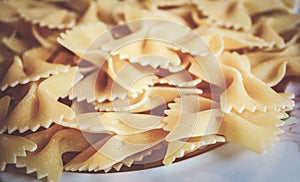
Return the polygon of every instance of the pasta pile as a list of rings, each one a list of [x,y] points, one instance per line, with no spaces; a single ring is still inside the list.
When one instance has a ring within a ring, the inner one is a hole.
[[[165,165],[171,164],[176,160],[206,146],[218,143],[233,142],[257,153],[263,153],[276,141],[286,118],[295,105],[292,93],[281,93],[284,78],[300,77],[300,15],[295,13],[297,0],[266,0],[262,1],[250,0],[149,0],[145,1],[133,0],[89,0],[53,0],[35,1],[0,1],[1,48],[0,57],[0,168],[3,172],[9,163],[18,168],[26,168],[26,173],[35,173],[38,179],[46,177],[48,181],[58,181],[63,171],[77,171],[98,172],[121,171],[123,166],[129,167],[158,151],[164,155],[156,160]],[[199,45],[194,39],[187,39],[192,33],[203,39],[203,45]],[[151,36],[164,37],[174,40],[175,44],[150,38]]]

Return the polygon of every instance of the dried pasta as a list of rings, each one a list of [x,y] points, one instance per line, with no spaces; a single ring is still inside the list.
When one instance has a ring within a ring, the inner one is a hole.
[[[256,153],[265,153],[274,143],[279,141],[288,113],[297,115],[299,98],[294,100],[294,95],[291,91],[283,92],[287,80],[300,77],[300,16],[294,12],[299,0],[267,0],[263,1],[247,0],[181,0],[123,0],[76,0],[20,1],[0,1],[0,171],[9,171],[8,164],[17,168],[25,168],[27,174],[35,173],[38,179],[47,178],[47,181],[59,181],[63,171],[94,172],[115,172],[147,168],[149,166],[168,165],[207,150],[206,146],[217,146],[230,141]]]

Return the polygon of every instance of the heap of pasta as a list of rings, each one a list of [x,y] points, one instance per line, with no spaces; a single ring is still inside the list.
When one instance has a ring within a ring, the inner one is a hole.
[[[232,142],[258,153],[262,153],[279,139],[285,119],[294,106],[293,93],[282,93],[284,82],[287,78],[300,76],[300,15],[295,13],[297,0],[267,0],[263,1],[249,0],[149,0],[145,1],[133,0],[120,1],[116,0],[86,0],[36,1],[0,1],[1,48],[0,56],[0,167],[3,172],[8,164],[20,168],[26,168],[26,173],[36,173],[37,179],[47,177],[48,181],[58,181],[63,171],[110,172],[132,167],[137,161],[142,165],[144,159],[156,152],[161,153],[156,159],[159,163],[167,165],[194,152],[218,143]],[[164,24],[138,24],[143,28],[135,29],[125,23],[147,19],[162,22],[175,22],[201,38],[203,45],[199,45],[192,40],[184,41],[188,35]],[[178,40],[176,46],[167,42],[149,39],[149,35],[161,35]],[[208,49],[197,58],[199,51],[204,44]],[[116,25],[121,25],[122,32],[113,32]],[[191,49],[185,49],[181,47],[186,46]],[[147,168],[146,164],[140,168]]]

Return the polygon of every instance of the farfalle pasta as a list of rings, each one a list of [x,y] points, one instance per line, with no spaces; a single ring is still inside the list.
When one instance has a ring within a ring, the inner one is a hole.
[[[113,1],[100,0],[20,1],[12,0],[0,2],[0,161],[0,171],[10,171],[13,167],[26,169],[27,174],[35,173],[38,179],[47,178],[48,181],[59,181],[63,171],[96,173],[144,169],[150,166],[168,165],[226,143],[231,142],[258,153],[265,153],[274,143],[279,141],[289,112],[295,113],[294,93],[282,93],[289,78],[300,78],[300,33],[299,28],[300,16],[294,12],[298,0],[268,0],[264,1],[246,0],[232,0],[228,1],[214,0],[162,0],[137,0]]]

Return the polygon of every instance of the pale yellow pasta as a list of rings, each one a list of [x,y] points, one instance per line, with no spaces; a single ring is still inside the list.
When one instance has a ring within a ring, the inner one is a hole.
[[[195,4],[196,2],[197,7],[203,14],[208,16],[209,20],[214,22],[219,25],[224,26],[227,28],[242,29],[249,30],[251,27],[251,19],[246,9],[243,4],[243,1],[235,0],[221,1],[219,0],[215,1],[207,0],[204,0],[200,1],[194,1]]]
[[[83,56],[84,55],[86,51],[95,49],[96,44],[92,43],[98,39],[101,35],[107,31],[107,26],[103,23],[99,21],[100,22],[92,23],[87,25],[83,25],[76,27],[71,30],[67,30],[66,32],[61,34],[57,41],[58,42],[65,47],[74,53],[79,56]]]
[[[283,132],[279,127],[283,125],[283,121],[281,120],[287,116],[285,114],[278,112],[268,111],[270,112],[259,112],[261,111],[251,112],[245,111],[242,113],[236,113],[234,112],[230,113],[226,113],[222,122],[222,124],[218,133],[224,135],[227,141],[231,141],[258,153],[265,153],[266,149],[272,146],[274,141],[280,141],[277,135]],[[255,135],[252,134],[255,133]]]
[[[266,12],[270,12],[274,10],[281,10],[291,12],[295,10],[296,7],[297,9],[297,0],[270,0],[258,1],[248,0],[244,0],[244,5],[247,10],[248,13],[252,15],[252,14],[256,14]]]
[[[12,3],[13,2],[7,1],[1,1],[0,4],[1,8],[0,17],[0,21],[3,22],[10,23],[18,21],[20,18],[16,8],[17,6]],[[16,4],[18,4],[17,2]]]
[[[75,26],[76,18],[77,18],[75,13],[65,9],[59,7],[53,4],[45,2],[27,1],[22,1],[18,7],[18,11],[21,17],[30,22],[34,24],[37,24],[43,27],[46,27],[51,29],[55,29],[55,28],[59,29],[70,28]]]
[[[157,82],[158,78],[155,74],[150,72],[146,72],[146,73],[139,70],[139,67],[135,66],[135,65],[130,63],[126,60],[122,60],[119,56],[113,56],[109,58],[108,58],[107,62],[108,62],[107,72],[110,77],[118,84],[130,92],[134,92],[141,93],[150,86],[152,86]],[[155,71],[154,69],[153,72]]]
[[[269,43],[269,47],[275,46],[281,48],[285,47],[285,43],[283,38],[280,35],[280,33],[283,33],[287,31],[296,27],[296,26],[300,21],[300,15],[296,14],[280,14],[278,15],[274,15],[270,16],[262,17],[254,24],[252,30],[253,34],[259,37],[260,37]]]
[[[15,55],[14,60],[10,67],[9,67],[0,83],[0,87],[2,91],[6,90],[9,87],[14,87],[20,84],[26,84],[33,81],[37,81],[41,79],[42,78],[46,78],[52,75],[56,75],[63,72],[67,72],[70,68],[68,65],[56,64],[48,63],[47,60],[40,59],[36,56],[34,51],[28,51],[23,54],[22,59],[20,57],[16,56]]]
[[[145,114],[135,114],[123,112],[91,112],[77,115],[73,121],[69,121],[63,120],[61,124],[71,128],[75,128],[85,132],[96,133],[103,133],[123,135],[130,135],[140,133],[151,130],[156,129],[160,129],[165,125],[162,121],[163,118],[161,116],[157,116]]]
[[[262,1],[248,0],[122,0],[69,0],[21,1],[12,0],[0,2],[0,171],[11,171],[11,166],[6,168],[7,164],[20,168],[39,179],[46,178],[47,181],[59,181],[63,171],[96,172],[115,172],[148,168],[159,165],[170,165],[177,159],[183,160],[193,155],[197,155],[228,142],[232,142],[257,153],[263,153],[279,139],[288,112],[292,110],[291,115],[296,114],[294,97],[296,93],[280,92],[285,89],[286,82],[300,76],[300,27],[300,15],[294,13],[298,0],[266,0]]]
[[[195,26],[194,22],[191,19],[192,14],[198,13],[197,8],[188,0],[179,0],[181,1],[173,0],[160,1],[158,0],[150,0],[148,1],[144,1],[145,6],[154,12],[159,11],[159,12],[163,12],[166,14],[174,15],[181,18],[186,22],[183,23],[189,26],[189,27],[194,28]]]
[[[6,166],[6,164],[16,164],[17,162],[17,157],[25,156],[27,155],[26,152],[33,152],[37,147],[35,143],[23,137],[19,136],[10,135],[4,134],[0,134],[0,146],[1,150],[0,163],[0,171],[4,171]]]
[[[299,64],[300,46],[299,44],[291,44],[283,50],[275,52],[274,51],[270,52],[266,51],[256,52],[247,54],[251,65],[251,71],[252,73],[271,87],[276,85],[284,78],[290,76],[299,76],[300,66]]]
[[[122,2],[123,1],[113,0],[108,1],[106,0],[99,0],[97,2],[98,4],[98,8],[100,13],[100,17],[110,24],[114,24],[113,25],[124,22],[124,6],[128,6],[127,5],[134,7],[141,8],[143,7],[143,4],[138,0],[130,0]]]
[[[130,167],[132,166],[134,162],[138,162],[143,160],[145,157],[149,156],[154,152],[162,148],[162,144],[159,144],[149,149],[135,154],[126,158],[120,162],[116,164],[111,167],[104,170],[104,172],[108,172],[113,169],[117,170],[115,171],[120,171],[123,166]]]
[[[210,109],[212,110],[201,111],[197,113],[181,115],[181,116],[178,114],[172,113],[172,115],[168,115],[168,120],[174,120],[174,122],[177,120],[177,124],[176,125],[170,132],[166,138],[167,142],[171,142],[185,138],[203,136],[216,134],[220,126],[221,122],[220,118],[222,117],[222,113],[218,110]]]
[[[155,10],[156,11],[147,10],[130,6],[126,5],[128,6],[123,7],[125,8],[124,13],[124,17],[126,22],[134,21],[134,20],[153,19],[166,20],[172,22],[185,25],[186,23],[181,17],[167,13],[163,12],[165,11]]]
[[[181,61],[177,54],[173,51],[170,49],[170,45],[168,43],[161,41],[157,41],[150,39],[146,39],[140,41],[138,40],[130,43],[121,47],[117,50],[116,50],[114,54],[119,54],[121,58],[125,58],[129,59],[130,62],[134,63],[138,63],[144,66],[149,65],[153,67],[153,68],[157,68],[159,66],[162,68],[168,68],[169,65],[173,65],[177,66],[180,65]]]
[[[171,142],[168,142],[168,146],[166,154],[164,159],[163,162],[164,165],[169,165],[173,163],[176,159],[177,158],[181,158],[185,156],[187,154],[197,150],[204,146],[205,146],[217,143],[218,142],[220,143],[225,142],[225,138],[221,137],[223,136],[211,135],[207,135],[209,136],[203,136],[196,140],[198,141],[183,141],[179,140]]]
[[[168,75],[164,77],[159,79],[159,83],[162,84],[166,84],[173,85],[177,87],[194,87],[203,81],[199,78],[195,78],[185,70],[174,73],[171,73]]]
[[[214,52],[219,53],[217,52],[221,52],[224,50],[235,50],[239,49],[250,48],[250,49],[258,47],[258,48],[262,48],[267,47],[268,44],[264,40],[254,36],[251,33],[238,31],[234,30],[230,30],[222,28],[206,26],[201,26],[194,30],[199,36],[201,38],[207,43],[209,47],[213,49]]]
[[[145,1],[146,6],[150,8],[151,9],[157,9],[162,7],[175,6],[179,7],[183,5],[189,4],[191,2],[188,0],[179,0],[181,1],[175,0],[147,0],[149,1]]]
[[[2,96],[4,97],[0,98],[1,109],[0,110],[0,123],[4,122],[6,115],[7,117],[8,112],[11,99],[11,97],[9,96]]]
[[[270,51],[265,51],[261,50],[261,51],[250,52],[245,54],[249,59],[249,61],[251,65],[251,67],[257,66],[257,65],[269,60],[280,58],[285,58],[290,56],[292,57],[296,56],[300,54],[300,44],[298,43],[294,43],[296,44],[292,44],[283,49]]]
[[[248,70],[243,66],[237,64],[242,61],[247,62],[247,57],[241,56],[236,53],[224,53],[220,59],[223,64],[222,67],[223,72],[227,85],[226,91],[220,95],[220,99],[221,105],[222,110],[227,113],[233,109],[241,113],[244,109],[250,111],[256,111],[254,110],[264,111],[264,112],[268,110],[275,111],[282,109],[292,109],[294,106],[294,101],[283,97],[276,92],[252,74],[251,74],[249,68]],[[260,88],[258,89],[252,89],[254,88]],[[247,66],[248,68],[251,66]],[[238,95],[235,93],[239,93]]]
[[[93,23],[97,23],[99,20],[98,15],[98,11],[97,2],[93,1],[90,1],[89,7],[87,9],[84,14],[80,19],[77,25],[88,24]]]
[[[72,68],[69,72],[50,77],[40,83],[35,82],[29,85],[29,88],[25,96],[20,100],[9,114],[5,117],[4,121],[0,123],[0,129],[1,133],[8,131],[9,134],[17,130],[22,133],[28,130],[36,131],[38,129],[42,126],[47,128],[51,125],[53,121],[60,122],[64,118],[69,119],[73,119],[75,115],[71,108],[64,104],[57,101],[57,99],[66,95],[71,87],[75,84],[78,77],[78,75],[76,79],[76,68]],[[26,110],[23,109],[25,106]]]
[[[85,170],[90,171],[97,171],[101,170],[106,169],[132,155],[137,153],[148,149],[162,142],[167,133],[162,130],[153,130],[155,131],[150,131],[134,135],[128,136],[120,136],[116,135],[112,137],[104,144],[100,148],[93,152],[88,152],[88,157],[84,155],[76,157],[67,164],[66,163],[65,169],[69,171],[81,171]],[[112,153],[111,151],[120,151],[116,153]]]
[[[282,0],[271,0],[261,1],[243,0],[245,1],[235,0],[226,1],[218,0],[213,1],[211,0],[205,0],[203,1],[192,1],[202,13],[208,17],[207,22],[215,24],[219,26],[223,26],[227,28],[250,30],[252,27],[252,22],[251,15],[262,13],[267,13],[273,11],[280,10],[290,12],[294,11],[297,6],[297,0],[290,0],[286,1]]]
[[[83,150],[89,146],[89,144],[86,140],[82,135],[82,134],[79,130],[69,129],[63,129],[54,133],[47,142],[42,144],[45,146],[38,146],[38,150],[36,152],[28,153],[26,157],[18,157],[16,167],[20,168],[21,167],[26,167],[26,173],[29,174],[35,172],[37,173],[37,178],[39,179],[47,177],[48,181],[58,181],[62,173],[63,168],[62,155],[67,152],[79,152]],[[39,140],[39,138],[43,138],[46,130],[41,132],[33,137],[28,137]],[[73,139],[76,138],[76,140]]]
[[[110,102],[95,103],[96,109],[100,110],[101,111],[120,111],[141,112],[150,111],[155,108],[167,103],[183,95],[196,94],[201,94],[202,90],[194,88],[184,88],[164,87],[150,87],[137,97],[133,98],[117,99]]]
[[[264,152],[266,148],[271,146],[273,141],[278,141],[278,134],[282,133],[282,131],[279,127],[283,125],[283,121],[281,119],[285,118],[287,115],[281,112],[272,111],[264,112],[257,111],[255,112],[243,111],[241,114],[234,111],[229,113],[222,113],[222,110],[216,109],[202,110],[200,107],[202,98],[192,98],[186,97],[181,99],[181,101],[177,100],[175,107],[171,108],[167,113],[166,122],[169,124],[164,129],[170,130],[170,133],[167,135],[166,140],[171,141],[175,141],[179,139],[184,138],[199,136],[205,131],[206,132],[203,136],[207,136],[205,134],[214,134],[209,132],[213,130],[214,133],[223,135],[227,141],[232,141],[240,145],[259,153]],[[208,112],[208,111],[212,112],[213,111],[218,114],[218,116],[214,115],[203,121],[203,113]],[[188,133],[185,128],[189,128],[193,132]],[[178,117],[178,113],[184,113]],[[198,113],[199,117],[193,117]],[[218,120],[216,125],[215,123],[216,117]],[[189,120],[182,119],[180,118],[189,118]],[[211,120],[208,124],[206,120]],[[257,133],[254,138],[253,133]],[[185,109],[189,106],[190,109]],[[178,129],[184,127],[184,129]]]
[[[127,95],[128,91],[113,81],[111,77],[104,71],[102,70],[98,73],[96,68],[92,73],[87,76],[86,76],[76,84],[70,92],[69,94],[69,98],[72,99],[76,99],[77,101],[81,101],[85,100],[90,103],[95,101],[100,102],[107,100],[111,101],[116,99],[119,98],[124,99]],[[135,92],[131,97],[136,96],[137,96]],[[81,89],[84,88],[86,89]]]

